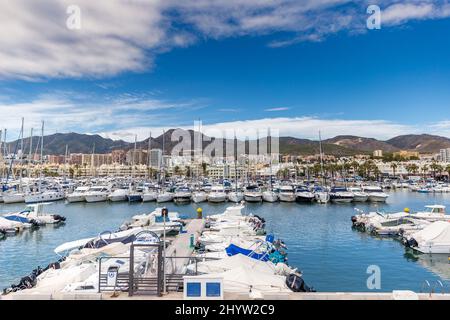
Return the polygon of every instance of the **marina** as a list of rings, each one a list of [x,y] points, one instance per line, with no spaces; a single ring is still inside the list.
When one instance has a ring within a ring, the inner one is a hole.
[[[289,249],[289,265],[297,267],[302,272],[305,282],[320,293],[329,292],[371,292],[366,285],[368,266],[375,264],[382,269],[382,286],[377,292],[391,292],[395,290],[411,290],[418,293],[422,291],[427,292],[426,283],[436,291],[443,290],[447,293],[450,278],[448,254],[434,255],[414,253],[406,249],[401,242],[385,237],[378,237],[352,229],[350,219],[356,213],[355,208],[364,211],[375,211],[392,212],[403,211],[405,207],[418,210],[431,203],[449,204],[450,196],[444,193],[434,195],[411,192],[405,189],[401,191],[388,191],[389,203],[352,203],[317,205],[303,203],[275,202],[260,202],[246,203],[243,212],[257,215],[264,218],[267,232],[281,238]],[[38,266],[45,266],[58,259],[53,250],[64,242],[91,236],[107,230],[115,230],[133,216],[151,212],[162,205],[155,202],[125,202],[69,203],[58,201],[47,207],[62,214],[67,218],[66,224],[25,231],[0,242],[2,253],[0,263],[5,266],[1,271],[1,287],[5,289]],[[221,213],[234,204],[229,202],[209,203],[185,203],[177,204],[170,202],[163,204],[171,212],[177,212],[189,219],[195,218],[199,207],[203,209],[204,216]],[[0,204],[2,214],[20,209],[24,206],[20,204]],[[180,234],[180,243],[187,244],[189,233]]]

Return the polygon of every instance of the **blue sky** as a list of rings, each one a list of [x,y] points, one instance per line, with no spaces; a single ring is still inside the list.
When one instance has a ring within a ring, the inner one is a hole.
[[[314,139],[320,129],[326,138],[343,133],[386,139],[401,134],[426,132],[450,137],[450,40],[447,33],[450,28],[450,6],[444,1],[380,1],[385,19],[380,30],[368,30],[364,28],[367,3],[357,5],[351,1],[322,0],[319,6],[308,0],[298,2],[282,1],[275,5],[270,0],[261,10],[254,1],[232,0],[245,8],[220,21],[216,14],[230,10],[224,2],[218,1],[211,7],[211,2],[162,8],[149,1],[150,14],[146,15],[136,8],[121,8],[120,0],[110,2],[108,19],[93,23],[95,6],[83,0],[80,4],[83,26],[79,34],[66,36],[67,30],[39,20],[34,23],[53,34],[31,44],[30,16],[7,22],[0,38],[0,111],[12,136],[17,132],[21,116],[25,116],[26,126],[38,128],[40,120],[46,120],[48,133],[74,131],[132,140],[135,133],[142,139],[151,131],[156,135],[164,128],[192,126],[194,121],[201,118],[206,128],[276,128],[281,134]],[[123,21],[116,29],[109,25],[120,16]],[[52,23],[64,21],[64,10],[60,14]],[[40,7],[35,10],[37,16],[46,12]],[[48,0],[48,6],[57,5]]]

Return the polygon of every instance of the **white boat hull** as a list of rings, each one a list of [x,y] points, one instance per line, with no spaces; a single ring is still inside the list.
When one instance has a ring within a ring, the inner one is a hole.
[[[38,194],[26,195],[24,201],[25,199],[25,203],[30,203],[49,202],[63,200],[65,196],[64,193],[54,192],[50,193],[46,193]]]
[[[268,192],[263,192],[263,201],[271,203],[278,201],[278,195],[274,192],[266,191]]]
[[[156,201],[157,199],[157,194],[156,192],[154,193],[144,193],[142,196],[142,201],[145,202],[149,202]]]
[[[239,192],[230,192],[228,195],[228,200],[231,202],[237,203],[241,202],[244,198],[244,197],[243,193]]]
[[[86,201],[84,195],[70,195],[66,197],[66,199],[69,203],[84,202]]]
[[[296,200],[296,195],[293,193],[280,193],[279,196],[279,200],[282,202],[295,202]]]
[[[21,203],[25,202],[25,198],[24,194],[11,194],[5,195],[4,193],[3,197],[3,201],[5,204],[16,203]]]
[[[225,193],[221,194],[209,194],[207,200],[209,201],[207,202],[218,203],[225,202],[227,199],[227,197]]]
[[[86,195],[85,198],[86,202],[90,203],[101,202],[102,202],[106,201],[108,197],[107,194],[100,194],[96,195]]]
[[[192,201],[195,203],[199,203],[207,201],[207,194],[202,192],[197,192],[199,193],[194,193],[192,196]]]

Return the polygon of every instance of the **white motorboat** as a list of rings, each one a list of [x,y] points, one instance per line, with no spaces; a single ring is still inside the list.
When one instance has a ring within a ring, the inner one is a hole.
[[[89,191],[85,193],[85,201],[89,203],[102,202],[106,201],[108,199],[109,191],[110,193],[109,187],[105,186],[92,186]]]
[[[156,201],[158,196],[158,194],[157,189],[153,188],[146,188],[143,193],[142,196],[142,201],[145,202],[149,202]]]
[[[244,193],[240,191],[230,191],[227,196],[229,201],[232,202],[237,203],[241,202],[244,198]]]
[[[314,196],[317,203],[322,204],[326,204],[330,201],[330,197],[329,193],[326,189],[319,186],[316,186],[314,190]]]
[[[81,202],[85,202],[85,193],[89,191],[90,187],[86,186],[80,186],[82,187],[77,187],[74,191],[66,196],[66,200],[70,203]]]
[[[405,245],[413,249],[422,253],[435,254],[450,254],[450,222],[444,221],[437,221],[432,223],[423,229],[413,234],[405,240]]]
[[[216,203],[225,202],[227,199],[227,195],[223,186],[221,185],[214,185],[216,186],[212,186],[211,190],[208,195],[207,200],[208,198],[208,202]]]
[[[429,205],[425,207],[426,209],[425,211],[419,212],[412,214],[411,213],[411,217],[418,219],[421,219],[431,221],[450,221],[450,216],[446,214],[446,207],[442,205]]]
[[[40,193],[36,193],[26,194],[25,197],[25,203],[30,203],[49,202],[61,200],[62,200],[66,197],[63,191],[52,190],[48,190]]]
[[[389,195],[384,192],[383,191],[381,187],[377,186],[363,186],[362,189],[364,192],[368,193],[369,196],[368,199],[370,202],[386,202],[389,196]]]
[[[262,193],[259,187],[255,185],[251,185],[247,186],[245,191],[244,194],[244,200],[248,202],[262,202]]]
[[[127,189],[120,189],[122,188],[114,190],[112,193],[111,192],[108,196],[108,200],[112,202],[116,202],[127,201],[128,191]]]
[[[292,185],[281,185],[279,188],[279,200],[282,202],[295,202],[296,200],[295,190],[294,189]]]
[[[343,187],[333,187],[330,191],[330,200],[334,203],[348,203],[352,202],[354,198],[354,194],[353,193],[348,191],[347,188]]]
[[[192,193],[192,201],[195,203],[199,203],[207,201],[207,193],[203,191],[196,191]]]
[[[16,213],[11,213],[6,216],[13,216],[11,215],[22,217],[35,222],[40,225],[51,224],[57,224],[65,221],[67,219],[57,214],[50,214],[44,212],[44,206],[50,203],[38,203],[36,204],[28,205],[26,210]]]
[[[352,195],[354,195],[353,201],[356,202],[367,202],[367,201],[369,198],[369,194],[365,192],[363,192],[361,188],[356,187],[352,187],[347,189],[354,194]]]
[[[271,203],[278,201],[279,198],[277,193],[273,191],[267,190],[262,193],[263,201]]]
[[[166,191],[160,191],[162,192],[158,193],[156,200],[157,203],[162,203],[169,202],[173,200],[173,193]]]
[[[187,187],[180,187],[176,189],[173,197],[173,201],[177,204],[189,203],[191,200],[192,194],[191,190]]]
[[[314,194],[311,192],[309,190],[306,186],[300,186],[296,188],[295,193],[296,198],[296,202],[301,203],[312,203],[312,202],[315,198]]]

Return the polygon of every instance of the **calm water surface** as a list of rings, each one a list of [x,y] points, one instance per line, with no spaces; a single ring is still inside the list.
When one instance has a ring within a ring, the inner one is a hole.
[[[355,213],[353,204],[304,205],[295,203],[253,204],[248,203],[246,211],[267,218],[267,232],[273,232],[288,244],[289,263],[303,271],[306,282],[320,291],[370,291],[365,284],[369,276],[366,272],[369,265],[378,265],[381,270],[381,290],[386,292],[398,289],[420,291],[424,280],[434,283],[438,280],[450,285],[450,265],[447,256],[435,256],[423,255],[416,257],[409,256],[399,242],[388,239],[378,239],[351,229],[351,217]],[[138,213],[148,213],[157,207],[156,203],[133,204],[123,203],[91,203],[67,204],[59,202],[47,207],[48,212],[61,214],[67,217],[66,225],[58,227],[45,227],[35,231],[28,231],[0,242],[0,288],[4,288],[17,281],[37,266],[45,266],[59,258],[52,250],[60,244],[69,241],[92,236],[106,230],[115,230],[126,220]],[[450,194],[429,195],[400,191],[391,193],[387,204],[383,205],[357,204],[356,208],[391,211],[399,211],[406,207],[416,210],[422,209],[427,204],[443,204],[450,208]],[[191,204],[179,206],[168,202],[167,207],[183,215],[195,217],[197,205]],[[215,204],[201,203],[205,214],[220,213],[230,204]],[[0,204],[0,213],[23,210],[24,204],[10,205]]]

